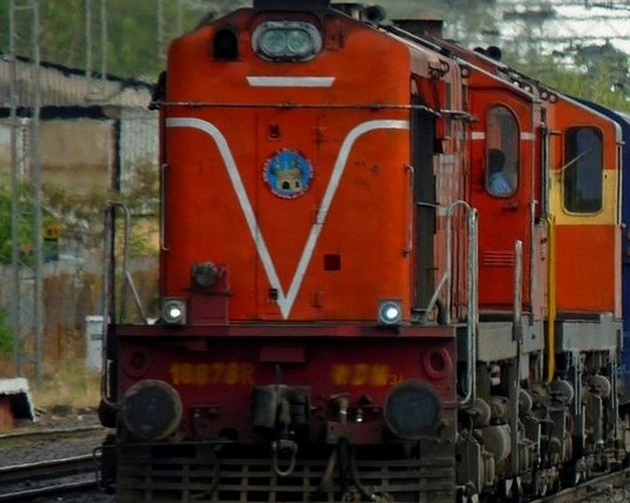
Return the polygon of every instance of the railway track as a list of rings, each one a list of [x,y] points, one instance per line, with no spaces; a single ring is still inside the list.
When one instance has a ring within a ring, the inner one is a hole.
[[[105,429],[100,425],[96,424],[97,425],[91,425],[75,427],[63,427],[38,430],[26,429],[10,433],[0,434],[0,441],[5,440],[27,438],[37,438],[56,437],[67,435],[90,432],[100,432]]]
[[[97,482],[96,469],[99,455],[84,455],[69,458],[31,463],[0,468],[0,502],[26,501],[36,497],[50,496],[56,494],[73,491],[95,489]],[[608,474],[582,483],[578,486],[566,489],[554,494],[528,502],[530,503],[585,503],[595,500],[598,496],[602,498],[611,493],[614,488],[619,488],[628,483],[630,479],[630,467],[621,471]]]
[[[0,468],[0,502],[23,501],[36,497],[46,496],[62,492],[91,489],[96,486],[97,480],[96,472],[98,456],[92,455],[84,455],[73,457],[11,466]]]
[[[582,483],[580,485],[562,490],[557,493],[538,499],[529,501],[529,503],[584,503],[594,501],[599,498],[603,499],[608,495],[616,488],[620,488],[627,484],[630,479],[630,467],[623,470],[607,474]]]

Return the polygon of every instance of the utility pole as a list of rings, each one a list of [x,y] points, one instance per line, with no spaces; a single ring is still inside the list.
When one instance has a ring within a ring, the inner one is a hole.
[[[85,45],[85,66],[84,71],[86,79],[86,101],[99,101],[103,99],[105,95],[105,85],[107,77],[107,56],[108,34],[108,19],[107,0],[100,0],[98,7],[100,12],[94,17],[94,9],[92,0],[84,0]],[[98,80],[91,78],[93,70],[93,58],[95,50],[98,53],[100,79]],[[96,38],[98,46],[94,42],[94,35],[93,31],[99,31]]]
[[[9,10],[9,27],[11,72],[10,93],[11,140],[11,218],[12,250],[12,320],[15,374],[21,377],[25,363],[34,364],[36,382],[39,387],[42,383],[43,335],[43,244],[42,229],[40,112],[41,108],[40,76],[39,15],[39,0],[11,0]],[[33,235],[25,240],[20,231],[20,223],[28,218],[32,221]],[[22,197],[21,188],[26,181],[30,181],[32,188],[32,206]],[[22,259],[22,253],[29,249],[33,251],[31,264],[26,265]],[[20,50],[25,52],[25,63],[20,66],[17,55]],[[18,86],[20,76],[31,85]]]
[[[176,36],[179,36],[183,31],[183,22],[184,0],[176,0],[176,15],[174,24],[167,16],[165,6],[166,0],[156,0],[157,24],[157,54],[158,60],[163,61],[166,59],[166,55],[170,41]],[[173,31],[173,26],[175,27]]]

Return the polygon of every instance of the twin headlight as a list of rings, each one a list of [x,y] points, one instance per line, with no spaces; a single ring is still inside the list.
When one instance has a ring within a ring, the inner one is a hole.
[[[322,38],[320,33],[314,25],[305,22],[291,21],[270,21],[262,24],[254,31],[252,38],[252,45],[255,52],[265,59],[276,60],[307,60],[319,53],[322,47]]]

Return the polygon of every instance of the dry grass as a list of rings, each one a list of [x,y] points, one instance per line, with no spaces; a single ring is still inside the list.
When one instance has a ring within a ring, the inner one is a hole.
[[[60,361],[58,367],[44,372],[44,377],[40,386],[33,382],[31,386],[32,394],[37,407],[47,408],[56,405],[69,405],[75,408],[94,408],[98,405],[100,396],[100,375],[98,371],[86,369],[84,360]]]
[[[32,366],[28,365],[21,374],[29,380],[29,388],[35,407],[45,409],[60,405],[70,406],[75,409],[97,408],[100,397],[100,373],[94,370],[86,369],[84,359],[72,359],[70,360],[59,360],[53,365],[45,364],[42,379],[41,385],[38,385]],[[5,360],[0,360],[0,378],[9,378],[15,375],[12,362]]]

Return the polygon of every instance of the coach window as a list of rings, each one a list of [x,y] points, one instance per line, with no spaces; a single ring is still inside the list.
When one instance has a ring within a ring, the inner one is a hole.
[[[508,108],[502,105],[495,105],[488,111],[487,120],[485,164],[485,185],[488,192],[495,197],[508,197],[513,195],[518,187],[519,177],[519,127],[515,116]]]
[[[575,213],[594,213],[602,210],[603,190],[603,159],[602,136],[601,131],[594,127],[582,126],[567,129],[565,137],[565,153],[564,164],[562,168],[564,200],[564,206],[567,211]]]

